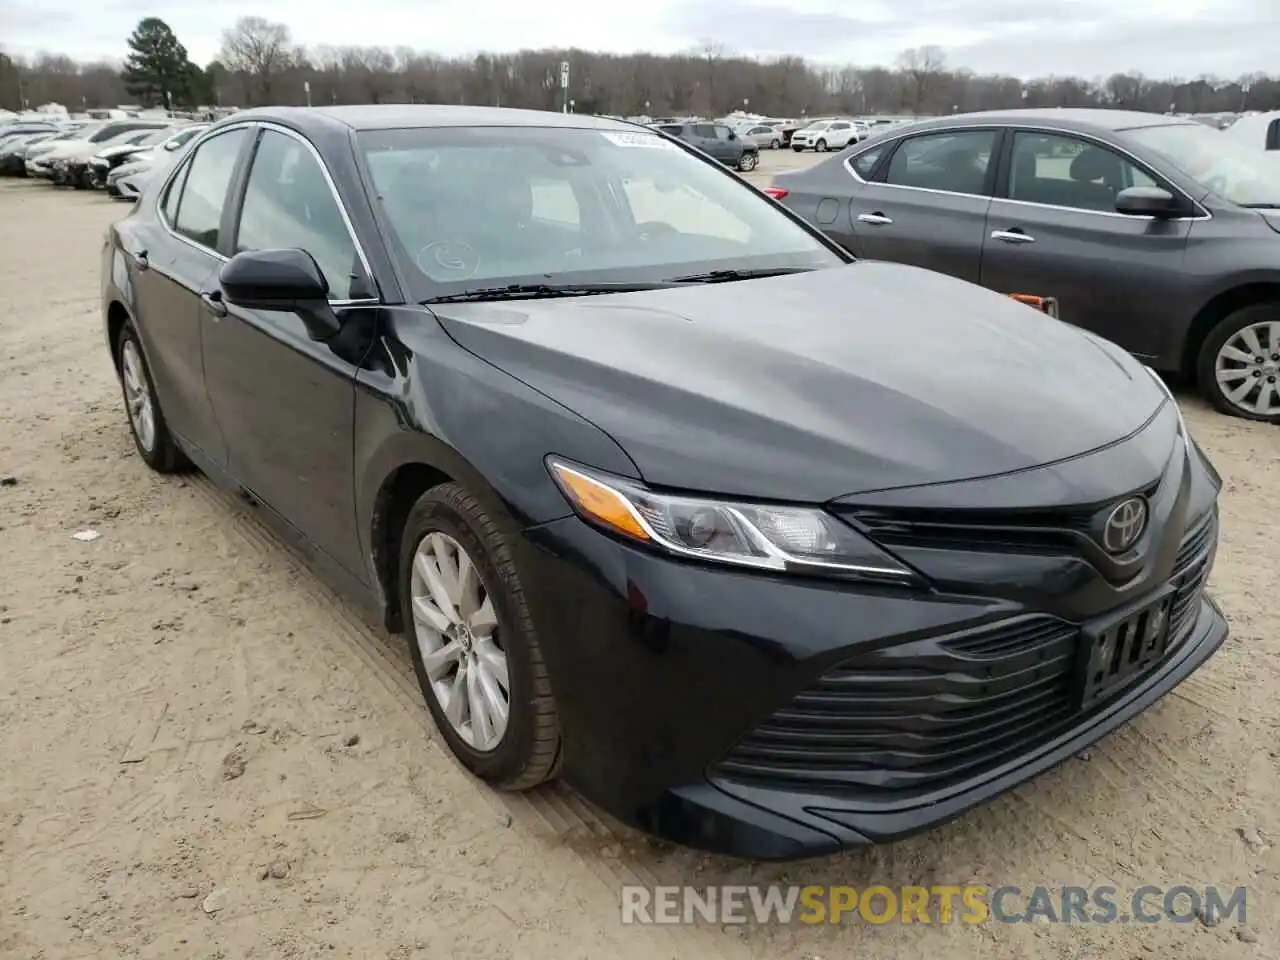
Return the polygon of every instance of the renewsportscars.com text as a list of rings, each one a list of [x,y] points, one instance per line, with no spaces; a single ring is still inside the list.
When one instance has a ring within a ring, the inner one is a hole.
[[[630,886],[622,888],[621,917],[623,924],[757,923],[761,924],[888,923],[961,924],[1050,922],[1095,924],[1175,922],[1187,924],[1210,914],[1219,922],[1246,923],[1247,888],[1142,885],[1126,893],[1109,886],[1048,888],[967,884],[892,887],[877,885],[860,888],[838,885],[659,887]]]

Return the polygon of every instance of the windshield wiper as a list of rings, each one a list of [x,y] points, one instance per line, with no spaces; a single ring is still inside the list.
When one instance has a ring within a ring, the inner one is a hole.
[[[513,284],[499,287],[479,288],[429,298],[421,302],[426,304],[468,302],[477,301],[587,296],[613,293],[636,292],[671,287],[671,282],[613,282],[566,284]]]
[[[671,278],[672,283],[704,283],[727,282],[808,272],[814,268],[802,267],[773,267],[771,268],[745,269],[723,269]]]

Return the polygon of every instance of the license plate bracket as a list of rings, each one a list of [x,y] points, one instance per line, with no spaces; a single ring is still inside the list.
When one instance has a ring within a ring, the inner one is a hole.
[[[1086,625],[1082,630],[1077,660],[1076,679],[1077,699],[1080,709],[1087,710],[1144,673],[1165,655],[1170,635],[1170,617],[1175,591],[1169,586],[1153,599],[1149,598],[1140,605],[1098,623]]]

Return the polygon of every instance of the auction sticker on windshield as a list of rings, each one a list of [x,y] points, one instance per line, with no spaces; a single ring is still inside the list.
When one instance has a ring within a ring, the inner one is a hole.
[[[616,145],[625,147],[652,148],[674,150],[679,148],[658,135],[625,133],[614,133],[604,132],[603,136]]]

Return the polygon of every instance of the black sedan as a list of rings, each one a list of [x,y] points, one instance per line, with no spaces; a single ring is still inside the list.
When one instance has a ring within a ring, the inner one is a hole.
[[[1022,293],[1055,299],[1061,318],[1112,339],[1156,369],[1197,383],[1207,398],[1225,413],[1280,424],[1280,162],[1194,120],[1123,110],[1008,110],[947,117],[895,129],[814,167],[776,177],[772,193],[857,255],[927,267],[1006,293]]]
[[[653,132],[597,118],[481,108],[384,106],[246,111],[202,133],[110,231],[102,260],[105,328],[140,457],[161,473],[196,466],[239,494],[377,622],[406,635],[425,698],[443,739],[467,768],[499,788],[524,789],[561,773],[585,796],[639,827],[689,845],[762,858],[798,857],[892,838],[947,819],[1058,763],[1151,705],[1207,660],[1228,634],[1224,618],[1203,591],[1217,546],[1217,479],[1160,380],[1122,349],[975,285],[911,266],[854,262],[832,242],[700,152]]]

